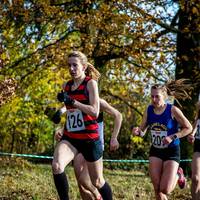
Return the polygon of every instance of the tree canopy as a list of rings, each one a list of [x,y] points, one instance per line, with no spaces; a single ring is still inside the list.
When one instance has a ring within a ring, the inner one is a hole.
[[[0,49],[1,53],[0,68],[0,80],[2,84],[7,80],[13,79],[16,85],[15,93],[10,101],[1,106],[1,118],[5,123],[0,125],[2,141],[11,141],[9,145],[1,144],[6,150],[25,151],[16,148],[20,141],[35,146],[33,151],[45,151],[52,140],[52,130],[53,126],[43,114],[44,110],[47,106],[60,106],[56,99],[56,94],[61,88],[62,83],[66,81],[69,77],[66,58],[68,53],[75,49],[84,52],[97,69],[101,72],[101,78],[99,82],[100,96],[106,99],[122,112],[125,118],[120,137],[125,142],[122,151],[127,151],[130,155],[133,149],[131,145],[129,123],[135,124],[139,123],[143,111],[149,101],[148,92],[152,83],[159,82],[164,82],[176,76],[186,78],[190,72],[195,76],[195,83],[199,82],[199,62],[198,58],[199,48],[199,5],[197,0],[189,1],[171,1],[161,0],[157,1],[147,0],[117,0],[93,0],[43,0],[39,1],[31,0],[2,0],[0,8]],[[191,62],[192,56],[185,51],[185,55],[176,49],[180,48],[177,38],[178,34],[185,37],[191,36],[195,44],[188,52],[195,51],[195,62]],[[181,27],[180,20],[184,13],[188,18],[188,23]],[[112,119],[109,119],[106,130],[109,134],[111,130]],[[197,92],[199,85],[196,84],[194,96],[197,101]],[[140,139],[134,139],[138,146]],[[188,60],[185,66],[183,59]],[[191,67],[186,71],[189,62]],[[177,60],[180,67],[176,68]]]

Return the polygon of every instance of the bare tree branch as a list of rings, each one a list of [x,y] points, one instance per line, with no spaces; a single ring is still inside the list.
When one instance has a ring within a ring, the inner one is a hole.
[[[115,98],[115,99],[119,99],[121,101],[129,107],[133,109],[135,111],[141,116],[143,115],[138,109],[133,106],[127,101],[125,100],[121,97],[113,94],[109,91],[105,90],[101,90],[101,91],[103,94],[107,94]]]

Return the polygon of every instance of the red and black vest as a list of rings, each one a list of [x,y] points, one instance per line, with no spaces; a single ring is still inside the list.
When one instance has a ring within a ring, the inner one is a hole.
[[[83,112],[82,111],[82,115],[84,123],[84,130],[70,131],[67,128],[67,124],[68,122],[66,121],[64,133],[66,136],[74,139],[78,139],[80,140],[84,139],[88,140],[92,139],[99,139],[98,129],[97,118],[93,116],[91,116]],[[68,81],[64,89],[70,97],[84,104],[89,105],[89,93],[87,89],[87,84],[90,79],[91,81],[91,78],[90,77],[86,77],[76,90],[72,91],[71,89],[73,84],[73,80]],[[73,118],[74,120],[73,116],[69,116],[72,117],[70,126],[72,126],[76,127],[76,123],[74,123]],[[68,111],[71,109],[76,109],[75,107],[71,106],[66,106],[66,107]]]

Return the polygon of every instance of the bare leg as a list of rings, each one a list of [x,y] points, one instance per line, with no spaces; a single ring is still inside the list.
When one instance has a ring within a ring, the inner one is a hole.
[[[105,184],[105,181],[103,177],[103,162],[101,157],[100,159],[94,162],[87,162],[88,169],[91,181],[92,181],[93,185],[99,189]]]
[[[69,163],[74,158],[77,153],[77,151],[75,147],[74,147],[67,141],[62,140],[62,141],[58,143],[55,149],[53,159],[52,165],[52,169],[54,174],[58,174],[63,173],[65,168]]]
[[[96,200],[94,196],[90,191],[85,189],[85,188],[81,186],[83,185],[79,185],[79,189],[82,200]],[[98,193],[98,190],[97,191]]]
[[[88,170],[90,177],[91,180],[94,186],[97,188],[103,199],[108,200],[112,200],[112,192],[111,188],[107,182],[106,183],[103,177],[103,165],[102,156],[100,159],[94,162],[87,162]]]
[[[74,167],[75,173],[78,183],[81,196],[83,200],[91,200],[100,198],[100,196],[101,196],[96,187],[92,184],[89,174],[86,162],[82,155],[82,154],[79,153],[75,158],[74,161]]]
[[[167,199],[166,195],[161,192],[160,191],[160,183],[162,174],[163,162],[162,160],[156,157],[150,157],[149,160],[150,164],[149,162],[149,170],[150,176],[154,189],[156,200],[167,200]]]
[[[54,181],[60,200],[69,200],[68,189],[68,183],[67,178],[65,174],[64,170],[66,166],[74,157],[77,153],[77,151],[69,142],[65,141],[61,141],[57,146],[54,152],[54,156],[52,164],[52,168],[53,172]]]
[[[192,166],[192,186],[191,190],[192,196],[192,200],[200,200],[200,154],[199,152],[195,152],[193,155]]]
[[[179,164],[179,163],[175,162],[177,161],[172,160],[168,160],[163,163],[163,170],[160,182],[160,191],[164,194],[166,195],[172,192],[174,189],[176,185],[178,179],[177,172]]]

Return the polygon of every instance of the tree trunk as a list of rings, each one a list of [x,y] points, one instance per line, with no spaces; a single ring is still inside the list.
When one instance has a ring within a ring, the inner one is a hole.
[[[15,140],[15,128],[10,129],[12,130],[11,133],[11,141],[10,152],[13,153]]]
[[[189,79],[194,85],[194,89],[191,93],[191,100],[181,101],[180,102],[183,107],[181,108],[186,117],[192,122],[194,121],[195,108],[195,104],[198,100],[199,92],[200,66],[199,58],[200,58],[199,54],[200,34],[198,27],[200,23],[198,12],[196,14],[196,5],[199,5],[198,0],[190,1],[185,0],[184,5],[180,5],[180,12],[178,26],[180,32],[177,35],[177,52],[176,75],[176,79],[185,78]],[[184,137],[181,141],[181,159],[186,159],[191,158],[192,151],[192,146],[187,141]],[[190,163],[183,162],[181,164],[187,174],[191,173],[190,172]]]

